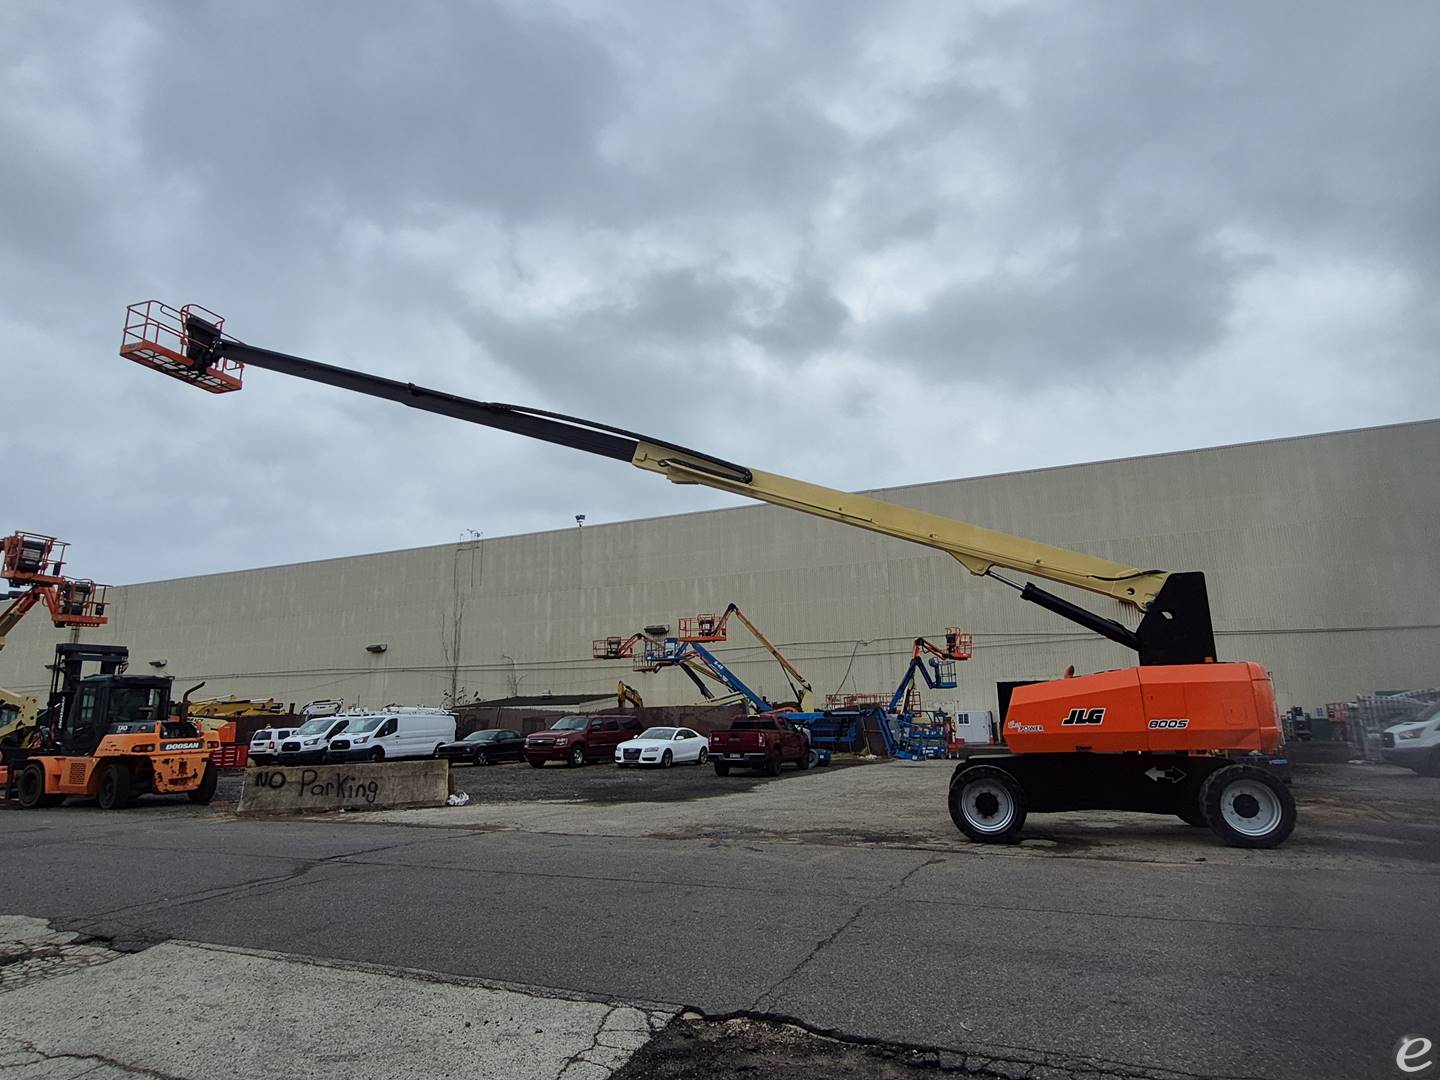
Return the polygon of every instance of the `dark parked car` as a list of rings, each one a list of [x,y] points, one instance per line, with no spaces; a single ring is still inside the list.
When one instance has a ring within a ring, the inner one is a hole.
[[[563,761],[572,766],[584,765],[588,761],[612,759],[617,744],[639,734],[642,724],[632,716],[572,716],[557,720],[548,730],[528,735],[525,742],[525,758],[534,767],[541,767],[548,761]]]
[[[519,733],[508,729],[492,729],[473,732],[461,740],[444,744],[439,749],[439,756],[450,760],[453,764],[468,763],[476,765],[483,765],[506,761],[520,761],[524,755],[525,740]]]

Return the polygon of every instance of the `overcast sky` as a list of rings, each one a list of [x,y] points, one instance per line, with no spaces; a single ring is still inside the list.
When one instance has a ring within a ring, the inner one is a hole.
[[[120,583],[451,541],[470,528],[488,537],[728,504],[618,464],[254,370],[242,393],[212,398],[116,356],[125,304],[149,297],[208,305],[245,341],[467,394],[590,416],[834,487],[866,488],[1422,418],[1440,415],[1440,89],[1440,8],[1432,3],[724,3],[144,3],[7,0],[0,7],[0,411],[4,424],[0,528],[51,532],[73,541],[72,572]]]

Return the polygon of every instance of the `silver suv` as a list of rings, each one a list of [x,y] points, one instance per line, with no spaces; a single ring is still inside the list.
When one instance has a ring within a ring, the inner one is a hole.
[[[265,728],[258,730],[252,735],[248,752],[248,761],[255,764],[270,764],[277,760],[282,742],[291,737],[295,729],[288,727],[282,728]]]

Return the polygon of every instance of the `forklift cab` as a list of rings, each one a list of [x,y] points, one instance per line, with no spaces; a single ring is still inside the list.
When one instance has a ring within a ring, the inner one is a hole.
[[[83,679],[76,690],[72,709],[61,709],[51,735],[57,750],[62,754],[91,755],[106,735],[159,735],[162,722],[169,728],[175,723],[169,719],[171,678],[162,676],[98,675]],[[180,721],[187,730],[186,734],[193,734],[194,725]]]

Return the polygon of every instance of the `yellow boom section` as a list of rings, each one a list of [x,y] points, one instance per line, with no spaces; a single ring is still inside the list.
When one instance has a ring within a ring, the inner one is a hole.
[[[1168,576],[1168,572],[1136,568],[867,497],[752,469],[749,482],[702,458],[691,459],[673,449],[640,441],[631,463],[639,468],[662,474],[675,483],[703,485],[944,551],[979,576],[997,567],[1081,588],[1148,610]]]

